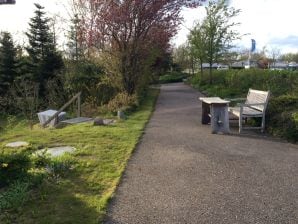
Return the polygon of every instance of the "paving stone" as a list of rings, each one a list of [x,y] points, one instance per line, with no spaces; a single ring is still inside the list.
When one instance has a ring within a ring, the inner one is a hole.
[[[15,141],[17,142],[12,142],[5,145],[7,147],[15,148],[28,146],[30,144],[28,142],[22,141]]]
[[[74,147],[68,146],[60,146],[58,147],[48,148],[39,150],[35,153],[38,154],[42,154],[46,149],[46,153],[53,157],[57,157],[62,155],[66,153],[71,153],[75,151],[76,149]]]

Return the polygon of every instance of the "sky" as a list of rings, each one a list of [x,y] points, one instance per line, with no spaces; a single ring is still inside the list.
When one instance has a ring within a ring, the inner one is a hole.
[[[230,6],[241,10],[240,15],[235,19],[242,24],[236,28],[243,34],[247,34],[240,41],[236,43],[239,49],[250,48],[251,39],[255,39],[256,43],[257,51],[262,50],[264,46],[269,51],[273,49],[277,49],[284,53],[290,52],[294,53],[298,53],[298,24],[295,23],[298,21],[298,0],[230,0]],[[65,6],[69,0],[16,0],[16,5],[0,5],[0,31],[8,31],[12,33],[19,43],[25,42],[25,38],[23,34],[28,28],[29,19],[33,16],[34,7],[33,3],[36,2],[44,6],[46,11],[51,15],[59,14],[67,18],[67,11]],[[187,35],[189,31],[193,26],[195,21],[201,20],[204,16],[205,11],[203,6],[196,9],[185,9],[182,13],[184,21],[177,36],[172,40],[173,44],[177,46],[183,43],[187,40]],[[60,37],[60,43],[62,44],[63,37]],[[63,34],[63,29],[59,33]]]
[[[261,51],[265,46],[268,51],[276,49],[281,51],[281,53],[285,53],[289,52],[294,53],[298,53],[298,31],[297,27],[298,15],[298,0],[230,0],[230,6],[241,10],[240,15],[234,19],[241,24],[236,29],[242,34],[246,34],[237,44],[238,48],[245,48],[249,49],[251,45],[251,39],[255,39],[256,43],[257,51]],[[179,45],[186,41],[188,30],[192,28],[194,24],[194,21],[200,21],[205,15],[204,7],[184,10],[183,15],[185,21],[182,25],[181,29],[174,44]]]

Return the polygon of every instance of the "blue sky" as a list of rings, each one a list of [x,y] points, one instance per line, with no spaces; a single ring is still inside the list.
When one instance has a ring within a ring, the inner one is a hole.
[[[237,29],[242,33],[249,33],[238,44],[238,48],[250,48],[250,39],[255,39],[257,43],[257,50],[261,50],[265,45],[268,50],[275,48],[280,49],[283,53],[290,52],[298,52],[298,0],[230,0],[230,5],[243,11],[236,20],[242,24]],[[22,34],[27,30],[29,18],[33,16],[34,7],[32,3],[37,2],[46,7],[46,9],[50,15],[57,14],[67,17],[65,6],[70,0],[16,0],[16,5],[0,5],[0,31],[8,31],[14,34],[15,38],[21,43],[25,41],[25,39]],[[186,41],[188,30],[193,26],[194,21],[202,19],[204,15],[204,8],[202,7],[196,9],[185,9],[182,14],[185,19],[180,31],[173,41],[176,46]],[[61,35],[60,40],[61,44],[63,41],[63,35]],[[61,30],[60,34],[63,34],[63,30]]]

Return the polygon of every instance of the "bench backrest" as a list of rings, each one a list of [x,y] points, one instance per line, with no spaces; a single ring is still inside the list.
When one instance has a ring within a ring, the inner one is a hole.
[[[263,103],[264,105],[251,106],[251,108],[264,112],[266,109],[268,102],[270,94],[270,91],[263,91],[251,89],[249,89],[249,90],[245,104],[254,104]]]

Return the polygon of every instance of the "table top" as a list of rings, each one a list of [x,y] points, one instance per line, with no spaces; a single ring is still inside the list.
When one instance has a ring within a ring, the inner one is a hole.
[[[204,102],[208,104],[227,104],[231,102],[226,100],[219,98],[221,97],[200,97],[199,99]]]
[[[40,116],[53,116],[57,111],[58,110],[53,110],[51,109],[49,110],[37,113],[39,117]],[[65,112],[61,112],[59,115],[59,116],[64,115],[67,113]]]

